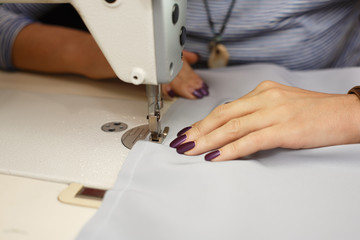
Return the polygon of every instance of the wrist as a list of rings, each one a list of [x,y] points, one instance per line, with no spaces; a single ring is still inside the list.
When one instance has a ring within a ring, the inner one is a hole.
[[[357,138],[356,143],[360,143],[360,86],[356,86],[354,87],[348,91],[348,97],[351,98],[351,102],[349,112],[350,110],[350,118],[354,120],[352,122],[353,124],[352,130],[353,128],[355,134],[355,138]]]
[[[348,91],[348,94],[353,94],[357,96],[360,101],[360,86],[356,86],[354,87]]]

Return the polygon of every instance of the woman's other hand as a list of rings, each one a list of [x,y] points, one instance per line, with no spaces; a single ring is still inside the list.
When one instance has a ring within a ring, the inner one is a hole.
[[[191,99],[199,99],[209,95],[208,88],[199,75],[197,75],[190,65],[196,63],[199,59],[198,55],[191,52],[183,51],[183,66],[181,70],[177,76],[173,80],[173,81],[168,84],[162,84],[162,91],[164,96],[168,98],[172,98],[176,95],[186,98]]]

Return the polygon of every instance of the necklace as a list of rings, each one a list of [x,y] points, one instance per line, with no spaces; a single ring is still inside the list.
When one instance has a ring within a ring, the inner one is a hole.
[[[209,25],[214,36],[209,45],[210,51],[210,55],[208,60],[208,64],[209,68],[225,67],[227,65],[229,58],[229,54],[225,45],[221,44],[222,36],[233,9],[236,0],[232,0],[231,4],[230,5],[221,28],[219,32],[215,31],[214,23],[212,19],[209,7],[208,2],[207,0],[203,0],[205,7],[207,15]]]

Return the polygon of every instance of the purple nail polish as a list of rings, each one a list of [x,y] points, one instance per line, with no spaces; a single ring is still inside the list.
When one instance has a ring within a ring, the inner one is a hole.
[[[186,140],[187,136],[186,135],[182,135],[180,136],[175,139],[170,143],[170,147],[175,148],[177,147]]]
[[[171,98],[175,97],[175,94],[173,90],[170,90],[167,92],[168,94]]]
[[[205,83],[203,83],[202,88],[206,89],[207,91],[209,89],[208,85]]]
[[[194,148],[195,147],[195,143],[194,141],[190,141],[190,142],[185,143],[177,147],[177,152],[180,154],[182,154]]]
[[[193,127],[191,126],[187,127],[186,127],[179,131],[177,134],[178,137],[184,134]]]
[[[203,98],[203,94],[198,90],[193,91],[192,93],[195,97],[199,99]]]
[[[219,156],[220,155],[220,151],[218,150],[214,150],[216,151],[213,151],[209,153],[205,156],[205,160],[208,161],[210,161],[215,158]]]
[[[208,96],[209,94],[208,90],[206,88],[202,88],[198,90],[202,93],[203,96]]]

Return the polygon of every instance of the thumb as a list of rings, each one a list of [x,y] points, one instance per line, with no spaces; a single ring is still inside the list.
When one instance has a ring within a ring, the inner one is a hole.
[[[199,61],[199,55],[193,52],[191,52],[184,50],[183,52],[183,56],[186,61],[191,65],[192,64],[194,64]]]

